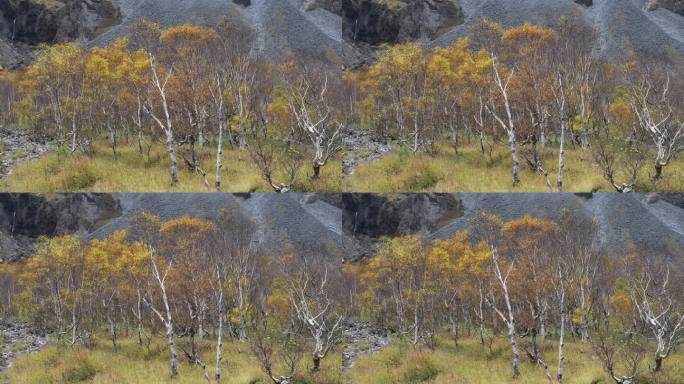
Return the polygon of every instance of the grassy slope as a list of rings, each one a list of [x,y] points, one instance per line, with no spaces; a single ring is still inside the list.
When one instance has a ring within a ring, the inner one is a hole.
[[[351,178],[345,181],[344,187],[347,191],[362,192],[411,192],[426,191],[449,192],[457,191],[462,192],[548,192],[544,177],[531,170],[522,156],[518,156],[521,166],[521,183],[514,187],[512,183],[510,153],[502,146],[495,147],[490,161],[488,154],[481,158],[479,147],[475,143],[461,147],[457,156],[451,146],[439,145],[435,156],[423,154],[415,155],[394,151],[380,160],[360,164]],[[568,149],[565,155],[565,191],[570,192],[615,191],[603,178],[601,171],[594,162],[591,152]],[[637,189],[645,191],[684,191],[684,161],[676,160],[665,168],[663,179],[656,184],[651,182],[649,174],[652,170],[649,161],[644,165]],[[558,164],[557,149],[548,147],[543,154],[543,165],[549,173],[550,180],[555,190]]]
[[[164,148],[156,146],[151,150],[149,164],[146,157],[141,157],[135,145],[118,147],[119,159],[115,161],[111,151],[105,142],[95,147],[95,155],[91,157],[79,154],[71,156],[59,156],[53,152],[39,159],[18,165],[8,179],[0,182],[0,189],[5,191],[26,192],[68,192],[83,191],[106,192],[173,192],[208,191],[201,177],[191,172],[179,156],[178,160],[179,174],[179,183],[172,187],[170,181],[169,160]],[[258,170],[253,164],[248,152],[236,150],[224,150],[222,178],[223,190],[232,192],[271,191],[270,187],[261,178]],[[298,190],[339,191],[341,170],[337,162],[332,162],[322,170],[322,178],[313,185],[309,180],[310,169],[303,167]],[[202,167],[207,173],[208,182],[213,188],[215,171],[215,150],[206,148],[200,157]]]
[[[544,178],[530,169],[521,157],[521,183],[514,187],[511,182],[510,153],[502,146],[496,146],[491,156],[481,157],[477,144],[462,146],[457,156],[449,145],[439,145],[436,155],[419,154],[415,155],[396,150],[379,160],[359,165],[351,178],[342,181],[340,161],[334,160],[323,168],[321,179],[313,184],[309,178],[311,171],[306,161],[303,165],[295,191],[337,192],[342,191],[365,192],[412,192],[427,191],[450,192],[548,192]],[[18,192],[63,192],[80,191],[113,192],[123,191],[136,192],[175,192],[208,191],[201,177],[190,172],[179,156],[179,183],[171,188],[167,154],[162,146],[155,146],[151,152],[151,162],[140,156],[135,145],[119,147],[120,159],[115,161],[106,143],[101,143],[95,147],[96,154],[92,157],[81,155],[59,157],[53,152],[37,160],[17,165],[9,178],[0,182],[0,190]],[[613,191],[612,187],[605,181],[590,152],[569,149],[566,153],[565,192]],[[223,190],[231,192],[272,191],[261,178],[247,151],[224,150]],[[663,180],[655,183],[650,180],[652,169],[649,161],[644,164],[637,191],[684,191],[684,160],[675,160],[665,168]],[[550,180],[555,189],[557,170],[557,149],[548,147],[543,156],[543,164],[550,174]],[[209,182],[213,187],[215,162],[214,148],[206,148],[201,156],[201,163]]]
[[[442,340],[441,346],[434,351],[425,349],[415,352],[409,347],[402,349],[395,345],[375,355],[363,357],[357,362],[354,370],[351,374],[351,381],[356,384],[382,384],[427,382],[435,384],[459,383],[468,384],[503,384],[512,383],[543,384],[548,383],[543,370],[530,362],[522,353],[521,376],[518,380],[511,379],[510,350],[505,340],[499,338],[493,345],[493,353],[481,348],[478,341],[473,338],[465,338],[457,348],[452,343]],[[612,383],[608,376],[604,373],[599,362],[593,355],[590,345],[571,341],[566,343],[566,352],[564,382],[568,384]],[[656,378],[648,370],[649,354],[642,367],[643,376],[638,383],[684,384],[684,352],[680,352],[671,356],[666,368]],[[557,363],[557,342],[546,341],[542,348],[542,353],[551,370],[551,374],[555,377]],[[421,377],[430,379],[421,381]]]
[[[455,383],[483,384],[498,383],[519,383],[542,384],[547,382],[543,370],[523,359],[521,379],[513,380],[510,375],[509,350],[503,338],[495,341],[492,354],[481,348],[474,338],[464,338],[458,348],[446,340],[441,340],[440,346],[433,351],[423,348],[401,347],[396,344],[376,354],[360,357],[348,372],[342,373],[340,366],[340,353],[333,353],[325,359],[322,371],[314,376],[308,373],[309,363],[305,356],[300,365],[299,384],[337,384],[345,382],[360,384],[432,383],[436,384]],[[168,374],[167,353],[159,337],[153,344],[151,353],[141,351],[133,339],[120,340],[120,349],[116,353],[105,339],[98,339],[96,349],[59,347],[51,346],[35,354],[18,358],[11,369],[0,377],[0,383],[9,382],[18,384],[41,383],[74,383],[83,382],[103,384],[118,383],[198,383],[204,381],[201,369],[189,364],[181,357],[180,376],[172,381]],[[247,343],[224,343],[223,382],[232,384],[269,383],[251,355]],[[610,383],[588,345],[570,341],[567,345],[565,377],[568,384]],[[678,384],[684,382],[684,350],[666,360],[664,371],[656,379],[648,370],[647,361],[642,368],[646,372],[640,383]],[[201,348],[202,359],[208,364],[209,373],[213,374],[213,344],[208,340]],[[555,375],[556,344],[549,341],[543,348],[544,355]]]
[[[150,353],[139,348],[136,339],[132,338],[119,340],[119,349],[115,352],[107,339],[96,339],[96,348],[90,349],[82,347],[50,346],[34,354],[18,357],[9,371],[0,374],[0,383],[25,384],[60,383],[133,384],[151,384],[164,383],[185,384],[206,382],[201,368],[190,364],[179,349],[179,376],[172,380],[169,374],[168,352],[161,337],[152,342]],[[261,383],[265,384],[270,382],[252,355],[248,343],[224,342],[222,367],[224,383]],[[331,354],[323,363],[322,370],[317,376],[319,383],[340,383],[341,372],[337,364],[342,357],[338,354]],[[199,344],[201,359],[206,363],[209,375],[213,378],[214,368],[214,344],[208,340]],[[308,372],[307,359],[300,363],[302,372]],[[275,365],[274,374],[281,372],[280,367]],[[307,374],[302,378],[311,380],[311,376]]]

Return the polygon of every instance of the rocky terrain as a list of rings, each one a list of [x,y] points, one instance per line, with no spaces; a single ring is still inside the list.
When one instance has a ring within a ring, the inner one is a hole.
[[[684,1],[680,0],[648,0],[646,4],[647,9],[651,11],[661,7],[684,16]]]
[[[361,356],[375,353],[380,351],[389,346],[391,342],[389,330],[377,328],[370,323],[365,321],[346,321],[342,326],[342,340],[344,346],[342,352],[342,367],[345,371],[351,369],[354,365],[356,359]]]
[[[377,139],[372,132],[366,129],[360,129],[353,127],[346,127],[343,132],[344,147],[344,158],[342,161],[343,173],[343,177],[349,177],[353,174],[356,167],[360,162],[368,162],[378,160],[390,152],[390,145]]]
[[[13,260],[29,256],[38,237],[74,233],[86,238],[103,238],[117,230],[127,228],[131,217],[140,210],[152,212],[166,220],[185,215],[214,220],[223,208],[256,222],[255,246],[277,253],[294,251],[313,256],[355,260],[372,255],[381,237],[409,234],[417,234],[425,238],[447,238],[458,230],[467,228],[473,217],[483,210],[496,214],[506,220],[532,215],[554,219],[566,208],[578,217],[597,222],[597,230],[593,242],[597,248],[609,252],[621,252],[630,244],[665,252],[678,257],[684,256],[684,194],[618,194],[608,193],[586,194],[467,193],[453,194],[272,194],[266,193],[244,194],[123,193],[119,194],[60,194],[54,195],[0,194],[0,259]]]
[[[42,142],[33,140],[27,131],[21,130],[14,130],[0,127],[0,182],[11,174],[12,168],[15,164],[25,161],[29,161],[37,158],[49,150],[48,144]]]
[[[0,319],[0,372],[11,367],[11,360],[17,356],[23,354],[35,352],[47,344],[48,340],[45,334],[35,330],[28,324],[21,322],[16,322]]]
[[[257,231],[255,238],[256,246],[275,252],[295,251],[316,256],[324,255],[338,260],[354,252],[352,246],[343,235],[339,195],[295,194],[277,194],[263,193],[251,194],[153,193],[145,194],[124,193],[120,194],[66,194],[46,195],[24,194],[0,194],[0,260],[15,260],[30,255],[33,245],[40,236],[51,236],[75,233],[85,238],[103,238],[117,230],[128,228],[129,221],[138,211],[143,210],[159,215],[164,221],[186,215],[215,220],[223,209],[232,211],[256,223]]]
[[[187,23],[211,26],[225,17],[235,17],[237,21],[252,25],[258,29],[257,50],[265,55],[273,56],[292,51],[308,51],[318,55],[341,52],[341,9],[339,0],[114,0],[1,0],[0,5],[0,66],[10,68],[30,63],[38,44],[78,40],[87,46],[103,45],[128,33],[129,27],[140,19],[145,18],[159,23],[166,27]]]
[[[662,55],[672,50],[684,54],[684,1],[680,0],[391,0],[343,0],[345,54],[351,66],[358,66],[372,59],[379,44],[404,42],[410,40],[422,41],[425,46],[447,46],[456,39],[468,35],[475,24],[484,17],[508,26],[515,26],[528,22],[553,26],[561,16],[570,17],[583,24],[595,27],[599,34],[594,49],[597,54],[617,60],[632,52],[649,55]]]
[[[557,218],[563,209],[568,209],[577,217],[596,221],[597,229],[593,243],[596,248],[609,253],[622,253],[628,246],[633,245],[664,252],[678,258],[684,257],[684,194],[623,194],[607,193],[583,194],[478,193],[461,193],[457,194],[343,194],[343,229],[357,246],[359,257],[371,255],[378,240],[384,236],[393,236],[407,234],[416,234],[428,239],[435,238],[446,239],[459,230],[466,229],[474,217],[482,210],[496,214],[505,221],[531,215],[553,219]]]
[[[80,41],[85,42],[90,40],[121,21],[121,15],[116,0],[2,0],[0,6],[0,66],[7,67],[13,67],[28,62],[31,58],[31,48],[44,43],[50,44],[69,41]]]

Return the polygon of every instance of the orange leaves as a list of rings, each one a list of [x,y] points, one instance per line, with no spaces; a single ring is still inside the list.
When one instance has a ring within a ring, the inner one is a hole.
[[[558,226],[555,222],[545,219],[526,215],[522,218],[503,224],[502,231],[504,235],[512,239],[517,239],[540,240],[554,234],[558,231]]]
[[[203,245],[202,242],[207,241],[209,237],[215,233],[216,229],[214,224],[202,219],[186,216],[185,216],[163,223],[160,228],[160,233],[163,239],[163,249],[176,253],[192,252],[197,248]]]
[[[206,235],[208,233],[213,232],[214,228],[213,224],[205,220],[188,216],[182,216],[182,217],[166,222],[161,227],[160,232],[164,235],[170,237],[174,237],[185,234],[190,234],[202,236]]]
[[[503,41],[512,51],[523,57],[534,53],[553,44],[557,38],[557,33],[552,29],[545,27],[527,23],[518,27],[512,28],[505,31],[502,36]]]
[[[163,44],[177,54],[183,56],[190,55],[196,53],[202,49],[204,49],[218,38],[217,32],[209,28],[201,26],[189,24],[183,24],[183,25],[163,30],[160,35],[160,39]]]

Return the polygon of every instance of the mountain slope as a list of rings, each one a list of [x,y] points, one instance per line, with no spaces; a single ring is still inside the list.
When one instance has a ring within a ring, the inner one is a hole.
[[[283,194],[261,193],[250,194],[196,193],[123,193],[119,194],[60,194],[51,196],[27,194],[0,194],[0,259],[11,260],[30,255],[32,244],[41,236],[52,236],[73,233],[86,238],[103,238],[117,230],[128,228],[131,218],[140,210],[150,211],[166,221],[186,214],[214,221],[222,210],[230,210],[257,223],[255,245],[275,253],[294,251],[311,256],[352,259],[371,255],[381,237],[416,234],[424,238],[448,238],[459,230],[467,228],[472,220],[482,209],[509,220],[529,215],[555,219],[565,208],[581,219],[596,220],[597,232],[593,242],[597,248],[610,253],[622,252],[631,244],[665,252],[676,257],[684,258],[684,194],[626,194],[604,193],[592,194],[472,193],[450,194]]]
[[[288,50],[322,52],[328,51],[339,52],[341,41],[341,18],[326,9],[319,7],[311,9],[305,6],[305,0],[251,0],[247,6],[237,4],[243,1],[217,0],[118,0],[123,17],[123,22],[92,41],[92,45],[102,45],[128,33],[128,28],[142,17],[157,22],[166,27],[186,23],[190,23],[210,26],[229,16],[253,26],[258,29],[257,49],[268,56],[276,55]]]
[[[256,223],[256,246],[276,253],[292,251],[319,256],[324,255],[341,258],[349,251],[341,226],[342,221],[338,195],[280,194],[264,193],[260,194],[188,193],[155,193],[85,194],[38,195],[34,194],[0,194],[0,260],[14,260],[30,255],[33,245],[40,236],[54,236],[68,234],[76,234],[84,238],[103,238],[118,230],[129,228],[129,220],[142,210],[158,215],[163,220],[169,220],[186,215],[214,221],[222,210],[229,210]]]
[[[632,50],[640,54],[659,55],[672,49],[684,55],[684,18],[664,8],[648,11],[644,0],[597,0],[590,6],[584,6],[568,0],[462,0],[466,22],[438,38],[432,44],[441,46],[448,45],[456,38],[466,35],[472,26],[481,18],[488,18],[507,26],[513,26],[528,22],[547,25],[552,25],[562,16],[573,18],[579,22],[594,27],[598,32],[597,44],[594,48],[598,54],[612,58],[617,58]]]
[[[377,241],[383,236],[393,236],[418,233],[422,238],[446,239],[456,232],[468,228],[473,218],[483,210],[498,215],[505,221],[519,218],[525,215],[556,219],[565,208],[578,218],[597,221],[597,232],[593,242],[597,248],[610,253],[623,251],[631,244],[665,252],[684,260],[684,208],[672,203],[680,200],[681,195],[635,194],[600,193],[579,195],[564,193],[461,193],[457,194],[427,194],[381,195],[349,194],[344,197],[343,227],[348,235],[361,245],[365,254],[371,254]],[[379,223],[392,223],[391,228],[378,228]],[[413,210],[397,209],[409,203]]]
[[[232,17],[241,22],[254,26],[258,29],[257,51],[267,57],[279,57],[288,51],[311,52],[317,55],[341,52],[342,32],[340,12],[335,3],[328,0],[81,0],[54,0],[49,7],[41,0],[1,0],[0,5],[0,67],[13,67],[29,63],[32,59],[31,50],[37,48],[40,43],[53,43],[74,40],[82,42],[87,46],[102,46],[128,33],[129,27],[142,18],[157,22],[166,27],[188,23],[212,26],[225,17]]]
[[[352,63],[367,60],[373,56],[373,48],[382,43],[394,43],[416,40],[427,46],[447,46],[457,39],[469,35],[474,25],[484,18],[509,26],[516,26],[527,22],[545,25],[553,25],[563,16],[569,17],[584,25],[592,26],[598,31],[598,38],[594,50],[597,55],[617,60],[632,52],[642,55],[661,56],[673,51],[684,55],[684,1],[680,0],[398,0],[393,3],[400,6],[389,7],[387,2],[380,0],[343,0],[344,18],[344,36],[347,41],[345,54]],[[429,29],[432,33],[424,33],[413,36],[398,34],[387,37],[387,31],[410,29],[417,23],[432,23]],[[462,22],[452,26],[454,19],[444,20],[439,16],[455,4],[462,12]],[[407,10],[420,10],[419,16],[415,16],[417,11],[407,12]],[[435,31],[439,32],[438,36],[433,36]]]

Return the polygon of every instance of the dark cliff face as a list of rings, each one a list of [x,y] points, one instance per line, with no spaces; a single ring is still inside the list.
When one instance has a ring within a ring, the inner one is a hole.
[[[32,251],[32,246],[35,241],[42,236],[55,236],[69,234],[82,234],[91,232],[113,218],[121,214],[122,210],[116,197],[110,194],[72,194],[56,195],[18,194],[0,194],[0,260],[14,260],[29,255]]]
[[[372,255],[379,240],[384,237],[391,237],[412,234],[421,234],[426,235],[464,214],[464,208],[461,200],[454,194],[425,193],[417,194],[376,194],[351,193],[341,195],[343,208],[342,221],[343,232],[350,240],[358,245],[358,254],[354,255],[353,259],[363,258]]]
[[[111,218],[121,214],[121,208],[116,198],[110,194],[80,194],[47,195],[27,194],[0,194],[0,208],[3,212],[0,216],[0,223],[3,227],[8,228],[15,234],[31,237],[50,236],[92,231]]]
[[[117,4],[112,0],[53,0],[47,1],[25,0],[0,0],[0,13],[3,32],[7,40],[34,45],[45,43],[52,43],[76,40],[86,40],[91,39],[111,26],[120,22],[121,17]]]
[[[658,7],[662,7],[671,11],[679,14],[684,16],[684,0],[650,0],[647,4],[648,9],[657,9]]]
[[[463,23],[464,16],[460,6],[456,0],[399,0],[391,2],[383,2],[376,0],[342,0],[343,24],[343,33],[346,41],[376,45],[387,43],[398,43],[416,40],[430,40],[452,27]]]
[[[320,8],[325,9],[337,15],[342,15],[342,0],[307,0],[303,3],[306,10],[312,10],[316,8]]]

